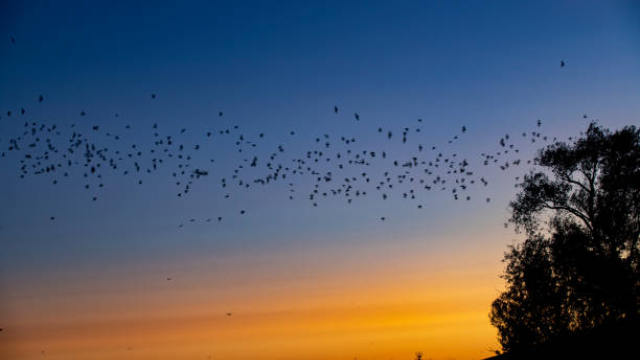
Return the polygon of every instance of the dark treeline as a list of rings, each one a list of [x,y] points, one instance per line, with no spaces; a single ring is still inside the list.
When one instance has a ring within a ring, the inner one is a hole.
[[[584,135],[571,143],[558,142],[541,150],[536,159],[540,171],[531,171],[520,185],[521,190],[510,206],[512,223],[527,236],[523,243],[509,248],[504,257],[506,289],[493,303],[490,315],[491,323],[497,327],[500,344],[505,353],[501,358],[611,358],[635,348],[633,339],[640,339],[640,245],[640,131],[633,125],[614,132],[592,123]]]

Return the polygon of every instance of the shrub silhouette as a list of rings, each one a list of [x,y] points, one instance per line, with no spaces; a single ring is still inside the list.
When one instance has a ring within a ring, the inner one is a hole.
[[[640,132],[633,125],[612,133],[592,122],[583,136],[571,143],[558,142],[540,151],[535,161],[543,170],[530,172],[519,185],[521,189],[515,201],[510,203],[511,219],[518,231],[524,230],[527,236],[523,243],[509,248],[504,257],[506,289],[493,303],[490,315],[491,322],[498,330],[500,344],[505,351],[525,349],[609,324],[638,318],[640,309],[640,286],[639,273],[640,251]]]

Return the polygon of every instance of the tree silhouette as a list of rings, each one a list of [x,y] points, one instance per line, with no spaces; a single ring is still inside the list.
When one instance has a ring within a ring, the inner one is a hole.
[[[505,351],[527,348],[577,332],[591,329],[624,319],[638,318],[640,311],[640,245],[640,132],[633,125],[613,133],[592,123],[583,136],[571,143],[558,142],[540,151],[535,161],[543,170],[530,172],[519,186],[521,190],[510,206],[513,222],[518,230],[525,230],[527,237],[523,243],[509,248],[504,257],[506,289],[493,303],[490,316],[492,324],[498,329],[500,343]]]

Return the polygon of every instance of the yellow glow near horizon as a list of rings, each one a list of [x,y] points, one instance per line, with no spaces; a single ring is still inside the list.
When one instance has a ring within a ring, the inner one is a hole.
[[[486,350],[496,343],[496,334],[488,320],[489,307],[500,284],[498,277],[500,265],[492,260],[475,261],[478,249],[470,250],[447,262],[441,253],[428,256],[406,255],[418,252],[387,248],[360,254],[361,264],[345,260],[355,255],[346,253],[342,259],[331,251],[314,253],[314,264],[287,263],[287,255],[275,256],[245,267],[245,259],[227,260],[222,267],[223,272],[209,272],[206,265],[196,264],[174,280],[156,279],[154,284],[132,288],[131,283],[141,283],[154,274],[143,271],[121,281],[107,279],[106,275],[93,281],[67,284],[67,289],[51,287],[46,300],[34,293],[12,303],[13,321],[1,339],[5,358],[18,359],[40,359],[43,351],[50,359],[106,359],[121,358],[146,359],[242,359],[249,357],[256,359],[412,359],[414,351],[423,351],[428,359],[479,359],[492,355]],[[400,257],[385,262],[383,255]]]

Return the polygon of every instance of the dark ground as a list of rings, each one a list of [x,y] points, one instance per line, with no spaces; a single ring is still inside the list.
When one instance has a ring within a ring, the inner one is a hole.
[[[601,327],[593,330],[575,334],[532,348],[514,351],[485,359],[486,360],[532,360],[544,359],[555,360],[578,359],[582,360],[625,359],[640,359],[640,318],[632,320],[627,320]]]

